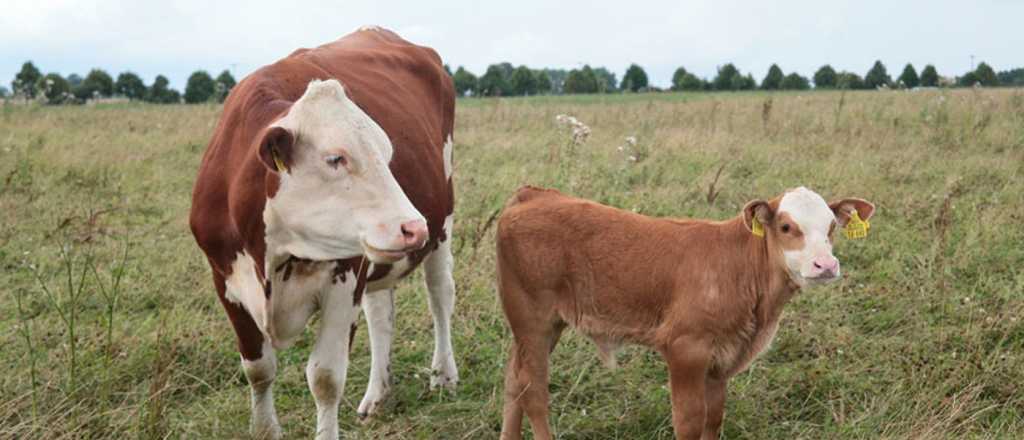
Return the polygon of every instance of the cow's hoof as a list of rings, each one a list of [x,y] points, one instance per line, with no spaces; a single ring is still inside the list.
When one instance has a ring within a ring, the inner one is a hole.
[[[431,389],[442,389],[454,392],[457,389],[458,377],[457,373],[453,374],[445,374],[435,370],[431,376],[430,383]]]
[[[364,397],[357,410],[357,415],[360,422],[365,423],[369,421],[383,406],[387,397],[387,393],[374,393],[372,396],[370,392]]]
[[[281,428],[277,423],[261,426],[253,426],[251,429],[252,438],[259,440],[279,440],[283,438],[283,433]]]

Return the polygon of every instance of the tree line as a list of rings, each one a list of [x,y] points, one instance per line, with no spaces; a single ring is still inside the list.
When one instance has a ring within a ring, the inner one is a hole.
[[[926,65],[919,74],[912,64],[908,63],[897,78],[893,79],[881,61],[877,61],[863,77],[853,72],[836,70],[827,64],[819,68],[810,79],[795,72],[787,74],[776,64],[772,64],[759,83],[751,73],[743,74],[732,62],[718,67],[716,75],[710,80],[698,76],[680,66],[673,74],[670,91],[802,90],[814,89],[845,89],[858,90],[884,88],[948,87],[955,86],[1024,86],[1024,68],[997,73],[983,61],[975,69],[955,78],[941,77],[933,65]],[[524,65],[516,67],[507,62],[491,64],[480,78],[460,65],[453,73],[449,66],[445,66],[460,96],[523,96],[543,94],[581,94],[662,91],[649,84],[647,74],[641,66],[632,63],[624,73],[621,81],[617,81],[616,75],[603,67],[592,68],[589,64],[576,69],[532,69]]]
[[[973,86],[1024,86],[1024,67],[998,72],[983,61],[975,69],[953,78],[940,76],[933,65],[926,65],[919,73],[910,62],[894,80],[881,61],[877,61],[863,77],[856,73],[836,70],[828,64],[820,67],[810,79],[795,72],[786,73],[776,64],[772,64],[759,83],[751,73],[743,74],[732,62],[719,67],[716,74],[710,81],[680,67],[674,72],[669,91],[731,91],[754,90],[860,89]],[[129,71],[121,73],[115,79],[103,69],[91,69],[84,78],[75,73],[64,77],[57,73],[44,74],[30,61],[26,61],[13,80],[9,90],[0,85],[0,98],[12,96],[28,99],[38,99],[51,104],[79,104],[91,99],[116,97],[155,103],[181,103],[223,102],[237,81],[226,69],[215,78],[202,69],[189,75],[184,94],[172,88],[166,76],[158,75],[148,87],[138,75]],[[490,65],[482,76],[477,76],[460,65],[453,73],[449,66],[445,65],[459,96],[523,96],[553,94],[584,94],[662,91],[657,87],[652,86],[644,69],[635,63],[628,66],[621,79],[607,68],[587,65],[574,69],[531,68],[505,62]]]
[[[134,100],[161,104],[217,102],[223,102],[236,83],[235,77],[226,69],[215,78],[202,69],[192,73],[188,79],[184,94],[170,87],[168,79],[162,75],[157,75],[152,84],[148,85],[136,74],[129,71],[120,73],[116,79],[102,69],[97,68],[90,70],[84,78],[74,73],[64,77],[57,73],[48,73],[44,75],[31,61],[26,61],[11,83],[10,91],[0,85],[0,99],[12,93],[14,97],[29,99],[37,99],[49,104],[81,104],[91,99],[111,98],[118,97]]]

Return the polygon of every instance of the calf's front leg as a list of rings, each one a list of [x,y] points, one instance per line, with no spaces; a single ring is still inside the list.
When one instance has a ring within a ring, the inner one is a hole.
[[[706,378],[711,359],[711,351],[703,341],[695,338],[679,338],[668,345],[663,354],[668,365],[670,380],[673,425],[676,438],[680,440],[700,440],[705,430],[708,411],[706,391]]]
[[[720,436],[720,432],[724,417],[724,413],[727,388],[727,380],[708,377],[705,384],[705,395],[707,412],[702,440],[718,440]]]

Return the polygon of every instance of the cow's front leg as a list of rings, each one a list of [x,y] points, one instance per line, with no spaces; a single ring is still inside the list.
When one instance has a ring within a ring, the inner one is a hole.
[[[353,298],[356,287],[356,277],[350,277],[349,281],[330,285],[324,290],[320,299],[321,316],[320,325],[316,341],[306,367],[307,382],[316,402],[317,412],[316,440],[338,439],[338,407],[343,395],[349,358],[349,345],[353,327],[358,316],[358,305],[354,303]]]
[[[452,273],[453,269],[453,258],[451,248],[452,217],[450,215],[445,222],[445,230],[447,237],[434,252],[427,256],[424,262],[426,283],[430,308],[433,318],[435,341],[435,347],[432,363],[431,387],[443,387],[449,389],[454,389],[458,381],[458,374],[451,339],[451,318],[453,313],[455,297],[455,286]]]
[[[371,352],[371,367],[370,376],[366,392],[358,408],[358,415],[362,418],[373,415],[387,395],[390,387],[390,355],[394,325],[394,295],[392,289],[386,289],[367,293],[362,300],[362,308],[367,320]]]

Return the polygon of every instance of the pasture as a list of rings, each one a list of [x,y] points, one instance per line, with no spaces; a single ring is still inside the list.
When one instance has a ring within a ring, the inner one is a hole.
[[[748,199],[773,197],[789,187],[805,185],[827,197],[858,196],[879,206],[867,240],[837,239],[836,255],[844,264],[841,282],[800,292],[788,306],[771,350],[731,383],[723,432],[728,439],[809,438],[1018,438],[1024,430],[1024,116],[1024,91],[1009,89],[949,91],[668,94],[459,100],[455,136],[455,276],[458,292],[452,332],[462,381],[455,395],[428,389],[433,337],[421,274],[398,287],[392,395],[381,415],[364,424],[354,414],[367,382],[369,355],[365,324],[358,329],[341,412],[344,438],[488,439],[499,433],[503,375],[509,338],[495,294],[492,220],[512,191],[523,184],[541,185],[653,216],[734,217]],[[213,290],[208,265],[189,233],[187,222],[192,185],[200,158],[220,113],[219,105],[157,106],[130,103],[80,107],[1,106],[0,121],[0,438],[247,438],[250,394],[239,364],[233,332]],[[666,371],[658,355],[636,347],[623,351],[616,370],[603,369],[589,340],[569,331],[552,357],[552,427],[564,439],[666,439],[672,436]],[[312,329],[296,346],[281,353],[275,396],[286,438],[311,438],[316,412],[303,375]],[[574,145],[570,129],[556,124],[556,114],[571,114],[591,128],[589,139]]]

